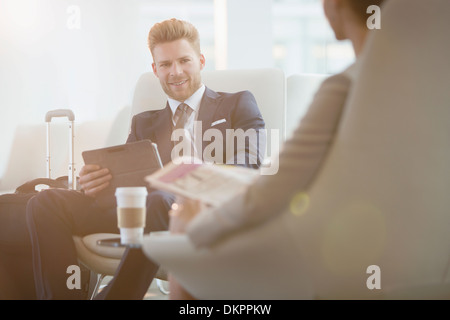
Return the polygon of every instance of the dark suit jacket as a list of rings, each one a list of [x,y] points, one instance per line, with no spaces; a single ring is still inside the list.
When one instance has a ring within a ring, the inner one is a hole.
[[[223,138],[223,145],[225,149],[226,143],[227,129],[241,129],[245,131],[249,129],[254,129],[258,132],[266,127],[253,94],[248,91],[244,91],[236,93],[230,93],[216,92],[206,87],[205,92],[200,105],[197,121],[202,121],[202,137],[206,130],[213,128],[221,131]],[[148,139],[157,144],[163,165],[171,161],[171,152],[174,145],[170,138],[172,131],[172,113],[168,104],[164,109],[143,112],[134,116],[132,120],[131,130],[127,142],[132,142],[144,139]],[[243,165],[256,168],[260,165],[265,153],[265,135],[263,140],[258,138],[258,159],[257,164],[251,164],[249,160],[250,146],[246,144],[245,154],[246,161]],[[212,127],[211,125],[215,122],[223,119],[227,120]],[[202,145],[203,151],[208,144],[213,142],[203,141]],[[226,150],[223,151],[223,163],[226,163]],[[234,150],[236,158],[238,150],[235,146]]]

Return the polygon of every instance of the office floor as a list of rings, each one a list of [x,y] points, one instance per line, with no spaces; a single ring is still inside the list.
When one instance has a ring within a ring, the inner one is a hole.
[[[168,300],[169,296],[168,294],[163,294],[156,284],[156,281],[153,281],[148,290],[144,298],[144,300]],[[162,282],[163,290],[167,290],[168,288],[168,283],[164,281]]]
[[[158,287],[158,286],[155,279],[151,284],[143,300],[168,300],[169,296],[167,294],[163,294],[161,290]],[[102,282],[102,285],[106,285],[111,279],[111,277],[107,275]],[[164,281],[162,281],[163,290],[167,290],[168,288],[168,283]]]

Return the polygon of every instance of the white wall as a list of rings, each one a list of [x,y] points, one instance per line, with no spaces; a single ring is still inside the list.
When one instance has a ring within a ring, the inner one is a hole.
[[[122,108],[130,103],[133,86],[141,73],[149,70],[151,61],[146,44],[146,36],[148,29],[139,25],[140,21],[132,1],[86,0],[69,1],[59,0],[0,0],[0,103],[1,107],[0,132],[0,177],[6,165],[14,133],[18,125],[29,123],[44,123],[44,116],[48,110],[60,108],[70,108],[75,112],[77,122],[111,117]],[[74,28],[74,11],[67,10],[74,4],[80,9],[79,28]]]
[[[227,0],[227,14],[228,32],[227,43],[228,41],[227,68],[229,69],[264,68],[273,66],[273,60],[272,49],[273,45],[272,36],[272,0]]]

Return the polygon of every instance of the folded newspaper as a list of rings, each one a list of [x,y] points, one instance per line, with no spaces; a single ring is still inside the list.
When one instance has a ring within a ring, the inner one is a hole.
[[[171,162],[152,174],[146,177],[146,181],[154,188],[170,192],[180,196],[192,199],[200,200],[204,203],[215,207],[220,205],[246,189],[259,175],[258,170],[235,166],[227,165],[210,164],[192,161],[181,160],[175,163]]]

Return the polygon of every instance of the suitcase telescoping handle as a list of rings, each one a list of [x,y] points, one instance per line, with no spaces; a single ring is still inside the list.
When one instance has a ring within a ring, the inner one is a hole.
[[[47,171],[47,178],[51,178],[51,174],[50,135],[50,125],[52,118],[59,117],[67,117],[69,121],[69,152],[68,183],[68,187],[75,190],[76,188],[75,170],[74,165],[74,125],[75,117],[73,112],[69,109],[58,109],[56,110],[52,110],[47,112],[45,116],[46,125],[47,129],[47,153],[46,157]]]
[[[59,109],[55,110],[49,111],[46,113],[45,119],[46,123],[51,122],[52,118],[59,117],[67,117],[69,121],[73,122],[74,120],[75,122],[75,117],[73,111],[69,109]]]

